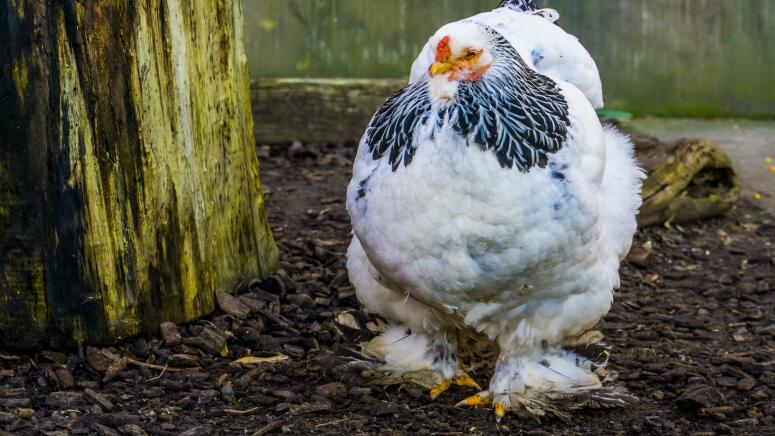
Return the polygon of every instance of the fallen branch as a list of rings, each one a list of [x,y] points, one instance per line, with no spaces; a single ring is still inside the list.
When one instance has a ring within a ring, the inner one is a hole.
[[[736,205],[740,195],[741,183],[729,157],[716,143],[705,139],[684,139],[670,143],[663,143],[656,138],[629,131],[636,146],[637,158],[648,173],[642,191],[643,202],[638,219],[639,226],[644,227],[663,224],[682,223],[709,218],[724,214]]]

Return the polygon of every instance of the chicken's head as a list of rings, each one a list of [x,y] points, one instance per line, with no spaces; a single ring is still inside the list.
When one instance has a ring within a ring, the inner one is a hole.
[[[461,83],[474,85],[486,78],[497,56],[492,43],[493,36],[487,28],[472,22],[459,22],[447,25],[441,28],[430,40],[431,47],[434,51],[434,60],[428,69],[430,96],[433,101],[449,102],[454,98]]]
[[[486,73],[493,61],[493,56],[489,48],[490,37],[482,27],[476,24],[463,22],[445,26],[431,39],[431,46],[435,48],[435,59],[429,69],[429,75],[433,77],[442,76],[449,81],[477,81]]]

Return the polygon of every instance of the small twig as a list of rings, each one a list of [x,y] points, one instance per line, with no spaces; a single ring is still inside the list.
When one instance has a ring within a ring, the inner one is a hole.
[[[130,358],[126,360],[130,364],[151,369],[160,370],[164,371],[165,369],[170,372],[180,372],[184,370],[180,368],[169,368],[163,367],[159,365],[144,363],[146,362],[138,361]]]
[[[239,415],[243,415],[248,414],[254,412],[260,408],[257,407],[253,407],[253,408],[245,410],[229,409],[224,409],[224,412],[230,414]]]
[[[151,381],[156,380],[162,377],[166,371],[168,367],[168,364],[165,364],[165,365],[161,372],[158,376],[148,379],[147,381]]]
[[[262,436],[270,433],[280,428],[284,424],[280,420],[271,422],[263,427],[252,434],[252,436]]]
[[[330,425],[334,425],[337,424],[350,420],[350,418],[344,418],[342,419],[336,420],[324,423],[318,424],[314,427],[318,428]]]
[[[180,368],[167,368],[167,366],[163,367],[159,365],[151,364],[133,359],[127,357],[127,363],[146,368],[164,371],[165,370],[171,372],[179,372],[184,370]],[[107,350],[104,349],[100,351],[103,355],[109,358],[114,361],[120,360],[120,358],[114,354]]]

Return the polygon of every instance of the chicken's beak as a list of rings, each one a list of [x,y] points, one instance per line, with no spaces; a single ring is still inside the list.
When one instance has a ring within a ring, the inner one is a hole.
[[[454,67],[452,63],[448,62],[435,62],[430,66],[429,71],[429,75],[433,76],[446,73],[453,70]]]

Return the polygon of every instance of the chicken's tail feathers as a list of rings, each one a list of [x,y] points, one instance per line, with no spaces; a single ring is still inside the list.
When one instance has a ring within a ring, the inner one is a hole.
[[[502,0],[498,7],[501,8],[507,8],[516,11],[541,16],[553,23],[557,23],[560,19],[560,15],[556,10],[548,8],[539,9],[535,3],[535,0]]]
[[[502,0],[499,5],[499,7],[503,7],[519,11],[525,12],[529,12],[537,10],[537,7],[534,0]]]
[[[605,172],[602,184],[603,215],[608,247],[619,259],[623,259],[627,254],[630,248],[633,236],[637,228],[636,215],[642,203],[641,189],[645,174],[636,161],[634,146],[630,138],[615,127],[610,125],[605,125],[604,132],[606,159]]]

